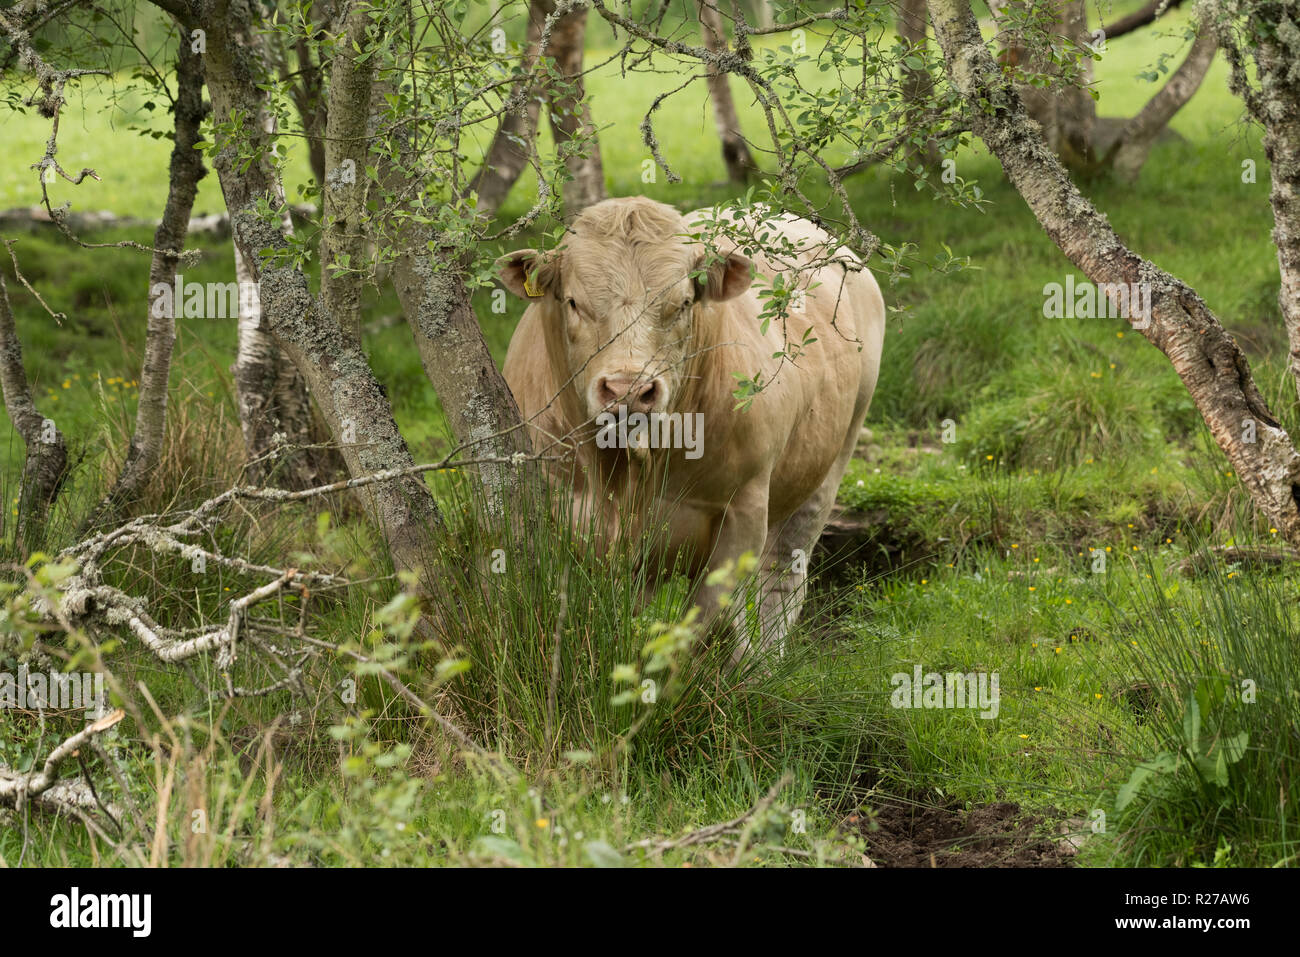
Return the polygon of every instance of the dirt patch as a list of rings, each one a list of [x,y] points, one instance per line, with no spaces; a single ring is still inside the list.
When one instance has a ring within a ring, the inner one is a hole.
[[[869,577],[877,577],[917,565],[938,560],[934,547],[908,526],[892,520],[888,509],[875,509],[870,511],[840,510],[833,514],[824,529],[812,557],[812,573],[821,584],[833,587],[858,582],[864,573]]]
[[[1043,819],[1024,814],[1018,805],[1004,802],[969,808],[924,806],[910,803],[893,803],[876,807],[873,830],[871,817],[860,812],[847,819],[842,826],[856,830],[867,842],[866,855],[879,867],[1073,867],[1076,847],[1063,837],[1050,836],[1052,829]]]

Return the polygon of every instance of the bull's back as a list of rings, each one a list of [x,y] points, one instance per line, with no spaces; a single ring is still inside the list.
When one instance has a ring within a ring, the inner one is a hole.
[[[829,259],[857,261],[850,251],[838,246],[829,235],[808,221],[784,216],[766,227],[770,232],[774,226],[803,251],[792,258],[752,255],[763,284],[779,274],[798,276],[799,286],[805,290],[803,307],[783,324],[773,321],[763,336],[759,316],[764,301],[752,290],[734,302],[728,317],[730,336],[749,343],[749,357],[763,372],[768,384],[748,412],[739,413],[745,424],[737,423],[748,448],[761,448],[772,458],[768,518],[774,524],[791,514],[823,484],[842,459],[843,450],[855,441],[877,381],[885,318],[883,298],[871,271],[831,262],[809,270],[810,264]],[[773,356],[791,347],[799,356],[792,361]]]

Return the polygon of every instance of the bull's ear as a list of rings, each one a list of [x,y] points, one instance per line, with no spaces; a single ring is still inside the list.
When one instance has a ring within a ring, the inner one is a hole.
[[[499,258],[496,263],[496,270],[506,288],[519,297],[527,299],[535,299],[543,296],[558,274],[558,254],[544,255],[533,249],[525,249],[513,252]]]
[[[736,297],[748,289],[752,281],[752,264],[750,259],[738,252],[733,252],[727,256],[710,262],[707,258],[700,261],[700,268],[706,268],[705,275],[697,279],[697,297],[702,300],[723,301]]]

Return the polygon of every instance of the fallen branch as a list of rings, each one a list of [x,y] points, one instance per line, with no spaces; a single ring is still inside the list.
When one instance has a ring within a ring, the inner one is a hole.
[[[1226,565],[1237,564],[1250,569],[1276,568],[1300,562],[1300,550],[1286,546],[1215,546],[1188,557],[1173,565],[1173,570],[1183,577],[1192,578],[1198,574],[1210,571],[1217,559]]]
[[[746,812],[731,820],[708,825],[675,838],[651,837],[625,845],[624,850],[628,852],[639,849],[648,850],[651,855],[660,855],[667,851],[712,842],[726,842],[737,847],[736,860],[750,844],[743,838],[752,830],[751,823],[764,814],[771,806],[780,792],[792,782],[793,777],[787,772],[771,787],[767,793]]]
[[[82,747],[90,745],[96,737],[114,726],[124,718],[125,711],[119,709],[95,721],[66,739],[49,753],[39,772],[20,772],[0,763],[0,801],[9,805],[20,814],[29,801],[48,809],[72,811],[102,808],[116,820],[120,819],[123,812],[112,805],[103,805],[87,783],[59,779],[60,766],[69,758],[77,755]]]

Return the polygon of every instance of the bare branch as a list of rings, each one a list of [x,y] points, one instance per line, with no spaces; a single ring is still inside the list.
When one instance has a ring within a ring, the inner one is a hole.
[[[125,717],[125,712],[119,709],[88,725],[82,730],[70,736],[50,751],[38,772],[21,773],[0,763],[0,799],[20,813],[29,800],[45,799],[37,803],[61,809],[100,807],[99,799],[89,787],[72,782],[59,780],[59,771],[62,764],[92,742],[95,737],[109,730]],[[122,811],[111,809],[115,818],[121,818]]]

